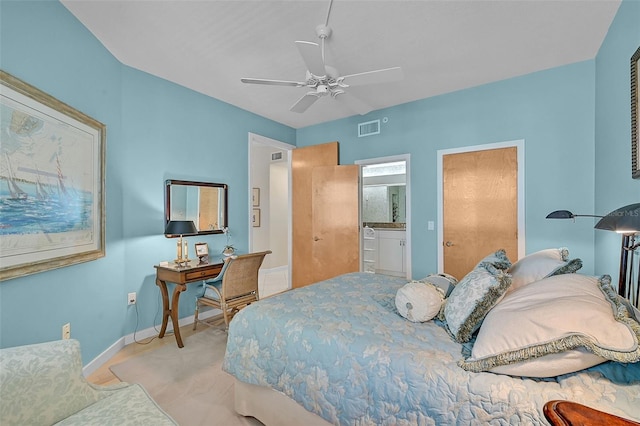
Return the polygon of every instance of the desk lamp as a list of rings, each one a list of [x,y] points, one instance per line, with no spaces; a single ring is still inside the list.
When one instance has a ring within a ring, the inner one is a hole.
[[[188,254],[188,246],[185,240],[184,250],[183,247],[183,235],[188,234],[196,234],[198,231],[193,221],[169,221],[165,229],[165,236],[171,237],[179,234],[180,238],[177,244],[177,257],[174,262],[180,266],[183,263],[189,263]]]

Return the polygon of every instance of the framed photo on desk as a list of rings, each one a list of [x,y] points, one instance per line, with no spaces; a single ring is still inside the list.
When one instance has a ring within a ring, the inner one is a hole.
[[[209,244],[200,242],[201,243],[195,243],[195,251],[196,255],[199,259],[200,264],[201,263],[208,263],[209,258],[209,254],[208,245]]]

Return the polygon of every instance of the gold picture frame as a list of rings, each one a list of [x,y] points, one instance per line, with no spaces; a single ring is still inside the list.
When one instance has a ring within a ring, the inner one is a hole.
[[[640,179],[640,97],[639,93],[640,89],[640,47],[639,47],[632,56],[631,61],[631,135],[632,171],[632,177],[635,179]]]
[[[0,281],[94,260],[105,256],[105,160],[106,126],[92,118],[0,69],[0,108],[3,130],[0,136],[0,144],[3,148],[0,158],[0,200],[3,210],[0,220]]]

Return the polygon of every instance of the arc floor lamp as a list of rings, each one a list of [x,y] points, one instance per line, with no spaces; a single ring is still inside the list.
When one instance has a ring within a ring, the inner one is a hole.
[[[640,247],[640,241],[636,243],[636,237],[640,231],[640,203],[635,203],[617,209],[604,216],[574,214],[567,210],[559,210],[549,213],[545,218],[552,219],[572,219],[578,217],[595,217],[600,219],[593,228],[604,230],[614,231],[622,235],[618,292],[622,296],[628,299],[633,305],[638,306],[640,301],[640,273],[635,284],[633,279],[634,273],[634,265],[633,258],[635,250]]]

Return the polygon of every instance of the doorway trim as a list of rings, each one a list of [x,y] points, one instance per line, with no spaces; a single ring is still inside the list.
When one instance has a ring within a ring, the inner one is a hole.
[[[253,144],[273,147],[282,150],[290,151],[287,158],[288,182],[288,204],[287,209],[288,219],[287,242],[287,274],[288,288],[291,288],[292,234],[292,226],[291,222],[292,214],[291,189],[292,189],[291,172],[291,157],[290,152],[297,147],[293,145],[250,132],[248,132],[248,182],[246,190],[247,192],[247,219],[248,251],[253,252],[253,234],[252,213],[253,209],[252,200],[252,185],[253,179],[252,168],[252,158]]]
[[[406,261],[405,259],[406,275],[407,280],[412,278],[412,251],[411,228],[411,189],[410,154],[401,154],[392,156],[373,158],[354,161],[354,164],[359,165],[359,174],[360,178],[359,187],[359,217],[360,227],[362,224],[362,170],[363,166],[401,161],[405,161],[406,169],[406,216],[405,220],[406,240],[407,243],[405,251]],[[361,237],[360,246],[360,259],[363,259],[363,243]],[[359,268],[362,270],[362,266]]]
[[[439,273],[444,272],[443,227],[443,157],[446,155],[503,148],[516,147],[518,168],[517,169],[518,180],[517,187],[518,195],[517,206],[518,216],[517,220],[518,226],[518,259],[524,256],[526,247],[525,240],[525,159],[524,139],[456,148],[439,150],[437,152],[437,201],[438,209],[437,213],[438,229],[437,243],[438,269]]]

